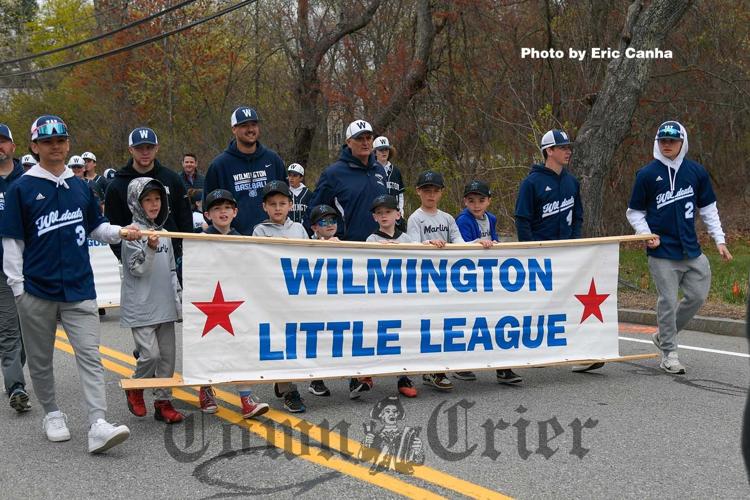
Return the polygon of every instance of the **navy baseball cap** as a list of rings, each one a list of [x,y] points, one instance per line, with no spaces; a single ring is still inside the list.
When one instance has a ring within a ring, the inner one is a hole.
[[[264,201],[271,195],[276,193],[284,195],[291,199],[292,199],[292,196],[288,186],[285,182],[276,180],[267,183],[264,187],[262,192],[263,200]]]
[[[231,127],[250,121],[259,122],[261,121],[256,110],[250,107],[244,106],[240,106],[234,110],[231,116]]]
[[[385,194],[376,197],[373,201],[371,207],[371,212],[375,212],[378,207],[384,207],[397,210],[398,208],[398,204],[396,199],[393,195]]]
[[[561,130],[557,129],[553,129],[545,133],[542,138],[540,144],[540,148],[543,152],[546,148],[558,146],[571,144],[570,140],[567,134]]]
[[[0,124],[0,136],[6,137],[7,138],[12,142],[14,142],[12,134],[9,127],[8,126],[4,124]]]
[[[684,140],[684,134],[682,128],[678,122],[672,121],[667,121],[660,125],[657,132],[656,139],[665,139]]]
[[[210,208],[217,203],[226,201],[232,204],[236,207],[237,205],[236,201],[233,196],[228,190],[222,189],[217,189],[212,191],[206,196],[205,201],[204,211],[209,211]]]
[[[444,187],[444,181],[443,177],[440,173],[428,170],[428,171],[423,172],[419,175],[416,186],[418,188],[430,185],[436,186],[442,188]]]
[[[44,115],[39,117],[32,123],[31,130],[31,141],[33,142],[42,139],[57,137],[69,137],[67,126],[60,117],[53,115]]]
[[[328,205],[322,204],[313,208],[310,214],[310,221],[312,225],[316,224],[318,221],[327,216],[331,216],[338,217],[337,211]]]
[[[472,180],[465,186],[464,191],[464,198],[470,194],[478,194],[482,196],[491,197],[491,191],[489,185],[482,181],[478,180]]]
[[[158,140],[157,136],[154,131],[150,128],[146,127],[138,127],[132,131],[129,135],[128,143],[129,147],[133,147],[145,144],[158,145]]]

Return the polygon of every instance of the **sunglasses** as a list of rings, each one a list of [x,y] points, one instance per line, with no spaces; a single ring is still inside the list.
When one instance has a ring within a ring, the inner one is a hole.
[[[68,130],[65,124],[57,122],[58,123],[49,123],[38,126],[34,131],[35,132],[31,135],[35,135],[37,139],[40,138],[52,136],[68,136]]]
[[[319,227],[325,227],[335,225],[337,225],[337,220],[334,218],[330,217],[328,218],[324,218],[320,220],[316,223]]]
[[[71,165],[71,168],[74,169],[84,168],[84,165]]]

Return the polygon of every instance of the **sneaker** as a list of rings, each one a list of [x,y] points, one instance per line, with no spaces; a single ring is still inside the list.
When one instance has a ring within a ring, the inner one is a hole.
[[[23,387],[17,387],[10,393],[9,402],[10,406],[15,410],[20,413],[28,411],[32,408],[29,402],[29,398],[28,394]]]
[[[424,374],[422,377],[424,385],[428,385],[440,390],[447,391],[453,389],[453,384],[447,377],[444,373],[436,373],[432,374]]]
[[[349,390],[350,388],[350,399],[358,399],[361,395],[362,391],[363,392],[369,391],[374,385],[373,381],[371,377],[364,377],[360,378],[354,378],[350,379]]]
[[[125,392],[129,411],[134,415],[138,417],[142,417],[146,416],[147,412],[143,395],[144,391],[142,389],[126,390]]]
[[[459,372],[455,372],[452,374],[455,379],[467,381],[474,381],[478,380],[474,372],[470,371],[463,371]]]
[[[601,362],[592,363],[583,365],[574,365],[571,371],[579,373],[591,371],[599,369],[603,367],[605,363]]]
[[[155,411],[154,418],[159,421],[162,421],[168,424],[178,423],[183,421],[186,416],[174,408],[170,400],[155,400],[154,405]]]
[[[92,424],[88,433],[88,451],[91,453],[101,453],[127,440],[130,435],[129,429],[124,425],[116,426],[107,422],[103,419],[98,419],[96,423]]]
[[[99,316],[105,316],[106,314],[106,310],[103,308],[99,308],[98,311]]]
[[[509,369],[496,370],[496,378],[498,383],[505,384],[514,384],[522,382],[522,378]]]
[[[262,415],[266,413],[269,409],[269,405],[265,403],[259,402],[254,400],[252,396],[247,396],[243,397],[240,397],[242,408],[242,414],[243,418],[248,419]]]
[[[215,396],[214,392],[211,386],[201,386],[199,392],[199,398],[200,408],[202,412],[208,414],[212,414],[217,412],[218,406]]]
[[[679,362],[677,351],[672,351],[662,356],[662,360],[660,366],[662,369],[668,373],[675,374],[685,374],[686,372],[685,367]]]
[[[43,428],[48,439],[53,442],[60,442],[70,440],[71,436],[66,424],[67,416],[63,413],[59,411],[55,411],[47,414],[43,420]]]
[[[660,350],[662,349],[661,347],[661,343],[659,338],[658,331],[656,333],[652,334],[651,339],[652,337],[652,341],[656,347]]]
[[[409,398],[413,398],[417,396],[417,391],[409,377],[403,376],[398,379],[397,385],[399,393],[404,396]]]
[[[300,413],[305,412],[306,408],[300,395],[296,389],[288,391],[284,395],[284,408],[288,411],[292,413]]]
[[[132,351],[132,355],[135,360],[138,360],[140,356],[140,354],[139,350],[136,349]]]
[[[284,393],[279,389],[279,385],[278,383],[274,383],[273,386],[274,396],[275,394],[276,398],[282,398],[284,397]]]
[[[307,390],[312,394],[317,396],[321,396],[325,397],[330,396],[330,390],[326,386],[323,380],[312,380]]]

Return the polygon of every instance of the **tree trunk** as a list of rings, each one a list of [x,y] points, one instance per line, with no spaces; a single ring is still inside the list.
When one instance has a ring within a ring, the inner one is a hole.
[[[594,104],[577,136],[571,168],[580,180],[584,210],[583,236],[599,236],[602,232],[601,213],[604,200],[604,180],[612,168],[612,159],[617,148],[630,130],[630,123],[640,97],[648,81],[653,64],[653,59],[625,58],[625,48],[642,49],[653,49],[662,46],[667,35],[673,30],[692,3],[692,0],[654,0],[644,9],[642,0],[634,0],[629,9],[619,48],[622,57],[613,60],[609,63],[603,84]]]

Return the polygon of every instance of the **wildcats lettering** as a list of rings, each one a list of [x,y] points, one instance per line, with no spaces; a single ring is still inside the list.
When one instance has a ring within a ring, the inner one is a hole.
[[[574,206],[575,202],[573,196],[562,200],[562,203],[558,200],[548,203],[543,206],[542,213],[542,218],[550,216],[566,210]]]
[[[81,208],[79,208],[73,212],[67,210],[61,214],[56,210],[52,211],[48,214],[40,217],[35,221],[38,231],[38,235],[41,235],[64,226],[83,221],[83,216]]]
[[[684,198],[692,197],[694,194],[694,190],[692,186],[688,186],[687,188],[683,188],[679,189],[676,193],[672,191],[666,191],[668,192],[657,194],[656,199],[657,209],[661,208],[674,202]]]

